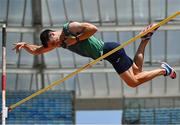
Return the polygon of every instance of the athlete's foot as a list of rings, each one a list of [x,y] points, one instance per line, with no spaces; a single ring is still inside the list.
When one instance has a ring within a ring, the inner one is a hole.
[[[141,37],[141,40],[144,41],[149,41],[154,33],[159,27],[150,32],[145,35],[146,36]],[[149,25],[143,29],[140,33],[140,34],[146,31],[152,27],[156,25],[156,23],[153,23]]]
[[[164,70],[165,69],[166,72],[165,72],[164,76],[168,76],[173,79],[177,78],[176,77],[176,73],[174,69],[169,65],[165,62],[162,62],[161,66]]]

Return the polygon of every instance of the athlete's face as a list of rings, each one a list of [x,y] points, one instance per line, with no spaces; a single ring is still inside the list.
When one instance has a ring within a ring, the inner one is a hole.
[[[48,45],[54,46],[55,45],[59,43],[59,37],[60,37],[58,32],[50,32],[49,35],[49,40]]]

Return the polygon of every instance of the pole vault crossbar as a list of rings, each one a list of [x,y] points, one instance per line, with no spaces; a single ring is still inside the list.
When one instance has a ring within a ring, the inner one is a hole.
[[[66,76],[62,79],[52,82],[51,84],[44,88],[39,90],[39,91],[36,92],[20,101],[14,104],[10,105],[8,109],[9,109],[9,111],[13,110],[13,109],[22,104],[38,95],[39,95],[45,92],[53,87],[62,83],[68,79],[74,76],[80,72],[91,67],[93,65],[110,55],[119,50],[125,47],[131,43],[142,37],[148,33],[165,24],[177,16],[180,15],[180,11],[175,13],[174,13],[165,19],[158,23],[157,24],[146,31],[142,33],[137,35],[129,40],[121,44],[121,45],[105,54],[95,60],[94,60],[87,64],[83,66]]]

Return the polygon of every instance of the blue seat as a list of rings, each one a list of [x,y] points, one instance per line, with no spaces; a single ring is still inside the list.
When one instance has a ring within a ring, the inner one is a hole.
[[[72,111],[73,107],[72,103],[73,99],[73,96],[71,91],[60,91],[62,92],[56,91],[49,91],[38,96],[16,108],[11,112],[8,115],[7,124],[73,124],[73,113]],[[13,104],[19,101],[35,92],[31,92],[23,91],[14,92],[10,91],[12,92],[7,92],[7,105]]]
[[[156,109],[139,109],[141,110],[135,109],[129,109],[125,110],[124,115],[125,122],[126,121],[133,121],[139,119],[140,121],[140,123],[145,124],[165,124],[163,125],[170,124],[180,124],[180,108],[158,108]]]

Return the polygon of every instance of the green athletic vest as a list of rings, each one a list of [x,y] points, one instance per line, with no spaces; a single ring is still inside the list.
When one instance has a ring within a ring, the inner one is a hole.
[[[71,51],[83,56],[88,57],[95,59],[96,59],[102,55],[103,54],[103,50],[104,42],[100,40],[99,40],[93,36],[92,36],[87,39],[80,41],[77,43],[73,45],[67,47],[63,47]],[[66,36],[72,37],[72,33],[70,33],[69,28],[69,23],[67,23],[63,25],[63,32],[64,32]]]

